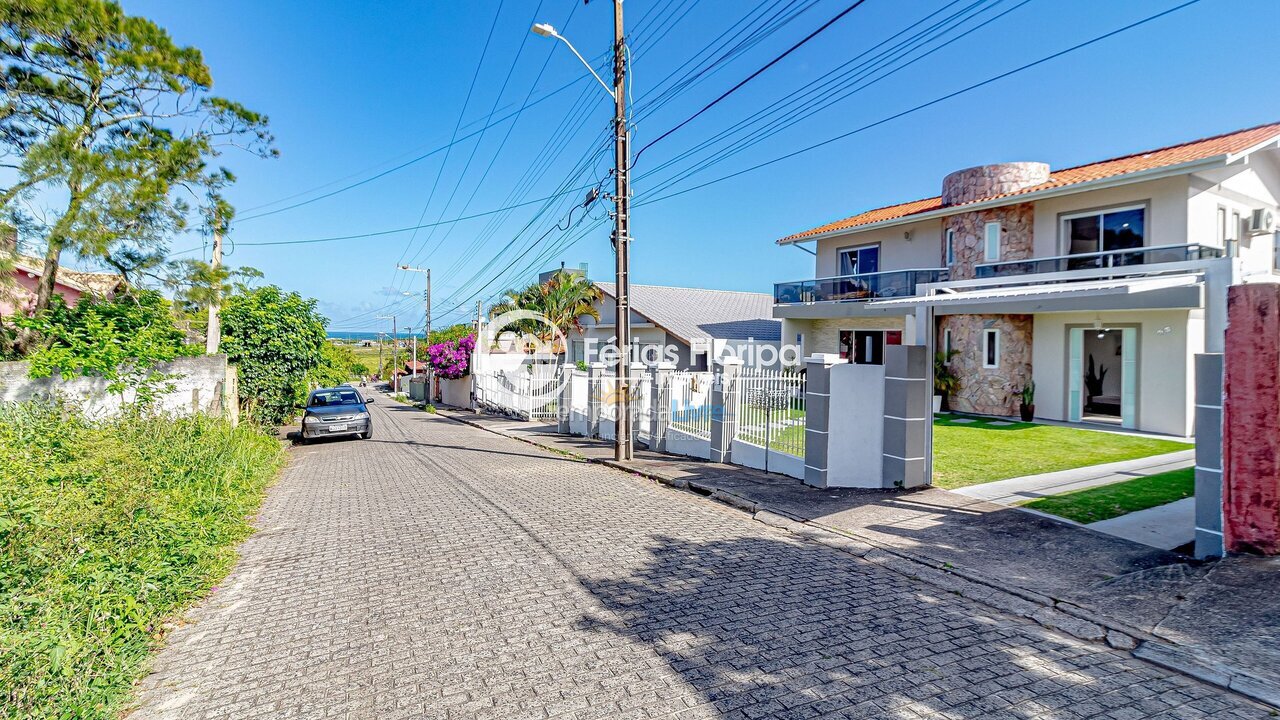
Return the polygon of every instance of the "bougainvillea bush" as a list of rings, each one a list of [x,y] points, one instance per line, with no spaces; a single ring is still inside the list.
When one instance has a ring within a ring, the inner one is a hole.
[[[475,346],[475,334],[470,334],[456,340],[435,344],[428,347],[428,361],[439,378],[454,379],[465,377],[470,372],[470,359]]]

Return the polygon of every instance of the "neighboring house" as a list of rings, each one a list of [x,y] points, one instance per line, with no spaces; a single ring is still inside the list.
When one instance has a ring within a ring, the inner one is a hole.
[[[630,295],[632,344],[645,356],[652,356],[658,348],[673,347],[676,352],[675,364],[679,370],[707,370],[714,359],[727,353],[741,357],[748,366],[759,366],[760,348],[766,345],[772,349],[767,355],[774,355],[779,345],[781,323],[771,317],[773,299],[769,294],[644,285],[632,285]],[[601,318],[598,322],[589,317],[583,317],[583,332],[572,331],[569,336],[569,362],[597,362],[599,349],[612,343],[615,332],[615,283],[596,282],[604,297],[594,304]]]
[[[15,282],[11,287],[0,288],[0,317],[28,311],[35,305],[39,280],[43,273],[44,258],[21,255],[17,255],[13,262],[12,276]],[[59,266],[54,286],[55,294],[61,295],[68,305],[74,307],[83,296],[90,294],[110,300],[126,285],[122,275],[107,273],[78,271]]]
[[[1048,419],[1105,423],[1182,436],[1194,433],[1193,357],[1206,349],[1206,308],[1212,349],[1220,351],[1226,284],[1278,280],[1274,219],[1280,191],[1280,124],[1272,124],[1062,170],[1037,162],[1004,163],[961,170],[942,179],[942,195],[872,210],[778,240],[778,244],[814,243],[816,279],[776,284],[774,317],[784,319],[784,339],[801,344],[805,353],[836,353],[851,362],[881,363],[884,344],[925,341],[914,330],[932,307],[934,347],[957,351],[950,364],[963,385],[950,404],[957,410],[999,415],[1017,413],[1017,391],[1034,378],[1037,416]]]

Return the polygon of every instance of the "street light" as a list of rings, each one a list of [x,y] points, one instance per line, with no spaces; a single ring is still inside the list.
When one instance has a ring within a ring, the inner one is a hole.
[[[614,86],[610,88],[571,43],[547,23],[535,23],[530,29],[534,34],[563,41],[614,101],[615,170],[614,213],[615,226],[613,237],[616,258],[615,317],[617,328],[617,344],[621,352],[616,369],[615,401],[617,410],[615,424],[615,461],[632,460],[629,375],[630,367],[629,253],[630,242],[629,223],[630,188],[629,177],[629,133],[626,114],[626,77],[628,52],[623,31],[623,0],[614,0]]]

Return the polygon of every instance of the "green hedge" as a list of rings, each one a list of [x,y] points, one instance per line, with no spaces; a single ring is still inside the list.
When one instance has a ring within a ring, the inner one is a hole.
[[[0,405],[0,706],[3,717],[114,718],[163,634],[163,624],[202,597],[233,566],[237,544],[250,533],[249,521],[285,457],[278,441],[247,425],[234,429],[221,420],[199,417],[178,420],[138,416],[91,423],[51,405]]]

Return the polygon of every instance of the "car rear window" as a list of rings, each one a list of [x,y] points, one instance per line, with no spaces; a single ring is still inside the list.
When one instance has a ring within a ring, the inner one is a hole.
[[[313,407],[344,405],[353,405],[360,404],[362,400],[357,392],[345,390],[333,390],[331,391],[320,391],[313,393],[309,405]]]

